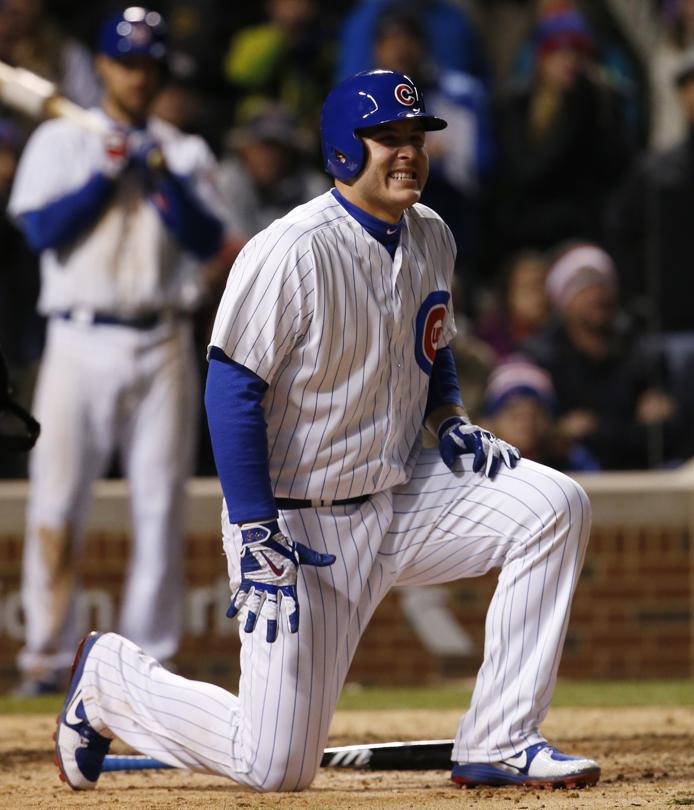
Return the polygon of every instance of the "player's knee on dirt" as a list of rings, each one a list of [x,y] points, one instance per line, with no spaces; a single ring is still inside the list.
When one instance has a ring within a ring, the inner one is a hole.
[[[296,792],[305,790],[312,784],[319,766],[319,760],[313,767],[306,752],[306,740],[302,741],[284,752],[273,752],[269,765],[266,758],[259,757],[252,768],[244,777],[244,782],[251,787],[260,792]]]
[[[260,792],[299,792],[308,788],[313,781],[313,777],[292,782],[289,782],[283,774],[278,774],[275,778],[271,774],[268,778],[264,779],[262,783],[253,787]]]

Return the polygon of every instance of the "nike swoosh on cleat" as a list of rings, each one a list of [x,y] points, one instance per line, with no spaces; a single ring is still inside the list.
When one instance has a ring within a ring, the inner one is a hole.
[[[277,576],[281,576],[285,570],[285,566],[279,567],[274,564],[264,552],[260,552],[263,557],[273,572]]]
[[[78,725],[83,722],[83,719],[78,716],[76,711],[81,701],[81,692],[78,691],[65,712],[64,721],[67,725],[72,726]]]
[[[523,751],[515,756],[503,761],[501,764],[506,767],[516,770],[520,773],[524,772],[528,765],[527,758],[527,751]]]

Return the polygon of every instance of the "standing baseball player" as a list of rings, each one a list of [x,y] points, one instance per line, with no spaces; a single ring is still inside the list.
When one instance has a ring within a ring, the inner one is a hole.
[[[455,331],[449,293],[455,252],[449,230],[435,212],[418,203],[427,175],[426,131],[444,128],[446,122],[427,113],[416,86],[402,73],[376,70],[349,78],[330,93],[322,110],[321,133],[326,168],[336,187],[270,225],[246,245],[232,269],[212,334],[206,394],[207,415],[224,496],[223,537],[233,594],[228,616],[240,616],[242,643],[239,695],[171,674],[129,640],[115,634],[92,634],[80,646],[55,741],[62,776],[75,789],[94,788],[111,739],[116,736],[140,751],[175,766],[224,775],[259,790],[299,790],[310,785],[319,766],[338,698],[358,641],[379,603],[392,586],[443,583],[502,569],[487,617],[485,652],[469,710],[462,717],[453,752],[453,780],[461,785],[581,785],[597,782],[600,767],[590,759],[563,754],[546,742],[539,728],[551,701],[572,598],[589,537],[590,507],[583,489],[565,475],[520,457],[516,449],[469,422],[461,403],[449,343]],[[423,426],[438,438],[438,449],[423,450],[419,438]]]
[[[96,63],[105,89],[99,115],[108,131],[106,137],[80,128],[65,119],[40,125],[29,141],[20,163],[8,208],[41,258],[42,284],[38,308],[49,318],[47,342],[33,408],[43,430],[30,462],[31,483],[22,577],[22,603],[26,618],[26,643],[19,656],[25,694],[57,690],[60,673],[67,673],[76,643],[75,576],[92,482],[106,471],[114,450],[118,450],[131,487],[134,546],[122,599],[119,627],[149,652],[165,660],[176,653],[181,627],[183,485],[191,469],[197,407],[195,362],[189,313],[199,295],[195,265],[218,250],[222,225],[211,209],[217,197],[210,179],[215,163],[206,143],[148,115],[148,110],[166,75],[166,28],[158,13],[132,6],[103,24]]]

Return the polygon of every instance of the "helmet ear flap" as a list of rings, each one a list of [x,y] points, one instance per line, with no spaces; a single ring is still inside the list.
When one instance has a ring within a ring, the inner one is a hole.
[[[354,133],[349,139],[349,144],[335,143],[327,145],[328,155],[326,162],[326,169],[336,180],[347,180],[356,176],[362,169],[365,161],[366,151],[363,143],[360,137]]]

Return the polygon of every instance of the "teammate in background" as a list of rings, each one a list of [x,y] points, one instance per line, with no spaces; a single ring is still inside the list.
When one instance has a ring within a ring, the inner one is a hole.
[[[210,179],[216,164],[205,143],[147,115],[151,104],[166,75],[166,32],[160,14],[133,6],[106,21],[101,32],[96,63],[106,89],[99,115],[110,130],[105,139],[62,119],[42,124],[31,137],[20,162],[9,205],[32,247],[41,254],[42,285],[38,308],[49,318],[47,341],[33,408],[44,429],[30,461],[30,491],[22,579],[22,602],[26,620],[26,643],[19,656],[25,694],[58,690],[60,675],[68,669],[78,635],[75,583],[92,481],[104,473],[116,448],[131,486],[134,547],[123,595],[119,627],[151,653],[168,660],[177,650],[181,625],[183,486],[191,468],[196,407],[195,365],[188,314],[197,296],[196,261],[213,255],[220,245],[221,223],[211,212],[217,195]]]
[[[94,787],[113,736],[174,766],[223,775],[262,791],[308,788],[319,765],[338,698],[358,641],[379,602],[393,586],[444,583],[502,568],[488,614],[485,653],[469,711],[462,717],[454,749],[453,781],[462,784],[582,785],[597,782],[600,767],[590,759],[562,754],[546,742],[539,730],[552,696],[568,615],[590,532],[590,504],[584,492],[571,478],[520,457],[516,449],[469,422],[461,402],[449,342],[455,331],[450,299],[455,247],[449,230],[436,213],[418,202],[427,177],[426,132],[446,127],[445,121],[428,114],[416,87],[403,73],[377,71],[355,75],[332,90],[322,107],[321,132],[326,168],[336,187],[271,224],[244,247],[230,274],[211,339],[206,396],[208,420],[224,496],[223,537],[233,594],[228,616],[240,616],[242,642],[240,695],[174,675],[128,640],[114,633],[89,635],[78,649],[70,688],[58,722],[56,749],[61,774],[75,790]],[[421,427],[438,437],[438,449],[421,450]]]

